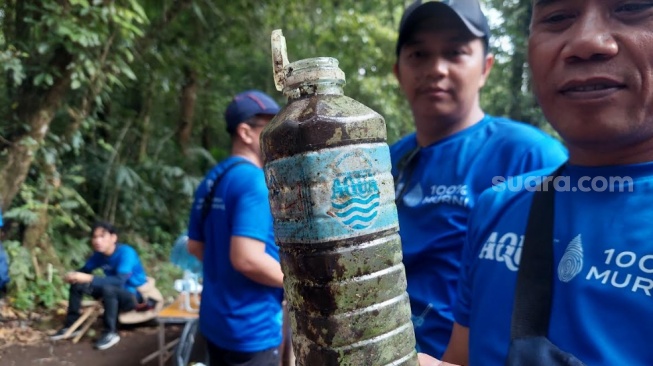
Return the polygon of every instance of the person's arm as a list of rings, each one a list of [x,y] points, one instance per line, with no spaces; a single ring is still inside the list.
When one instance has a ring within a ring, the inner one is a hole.
[[[187,244],[187,251],[201,261],[203,261],[204,246],[204,242],[199,241],[195,240],[189,238]]]
[[[91,283],[93,286],[102,287],[109,285],[120,287],[123,287],[124,285],[130,277],[130,273],[118,274],[114,276],[110,276],[98,277],[88,273],[80,271],[75,272],[70,272],[66,274],[64,278],[65,282],[70,283]]]
[[[95,278],[91,274],[94,270],[100,266],[99,261],[99,253],[95,252],[89,258],[84,265],[76,271],[67,272],[64,276],[64,282],[71,284],[82,283],[89,283]]]
[[[419,365],[422,366],[459,366],[436,359],[426,354],[420,353],[418,355]]]
[[[136,252],[133,248],[126,246],[120,246],[116,248],[118,257],[118,261],[115,270],[115,274],[112,270],[111,274],[107,274],[103,277],[98,277],[96,276],[92,278],[91,285],[98,287],[113,286],[121,288],[125,287],[126,283],[132,275],[135,267],[139,262],[138,254]]]
[[[266,253],[266,244],[258,240],[241,236],[232,236],[230,244],[230,260],[234,268],[239,272],[253,281],[264,285],[283,288],[283,274],[279,263],[272,257]]]
[[[454,323],[452,334],[448,345],[442,358],[445,361],[460,365],[469,365],[469,328],[463,326],[457,323]]]
[[[91,255],[83,266],[76,271],[78,272],[87,274],[91,274],[95,269],[100,267],[102,262],[101,258],[101,254],[97,252],[93,252],[93,254]]]
[[[263,285],[283,288],[283,275],[279,261],[267,252],[267,245],[274,245],[272,236],[273,228],[273,220],[271,212],[267,188],[262,170],[251,165],[245,164],[237,168],[240,172],[239,181],[231,186],[226,205],[230,207],[232,228],[230,242],[230,261],[234,269],[253,281]]]
[[[468,365],[468,349],[469,329],[455,322],[452,333],[448,346],[441,360],[436,359],[426,354],[422,353],[418,354],[419,362],[419,366],[451,366]]]
[[[196,257],[199,261],[203,262],[204,246],[205,241],[204,234],[204,224],[205,219],[203,216],[203,211],[204,199],[208,199],[208,187],[207,178],[205,178],[195,192],[194,202],[191,208],[188,227],[188,239],[186,247],[187,251],[192,255]]]

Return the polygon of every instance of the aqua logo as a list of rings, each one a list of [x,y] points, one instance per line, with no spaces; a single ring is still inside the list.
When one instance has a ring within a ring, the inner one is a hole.
[[[338,219],[344,225],[356,230],[361,230],[370,227],[375,221],[378,215],[378,208],[380,204],[380,191],[372,169],[372,165],[369,160],[363,153],[345,153],[338,161],[337,167],[340,172],[333,181],[331,199],[332,210],[330,214]]]

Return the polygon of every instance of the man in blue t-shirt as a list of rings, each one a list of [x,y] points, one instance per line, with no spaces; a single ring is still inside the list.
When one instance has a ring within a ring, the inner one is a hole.
[[[188,250],[203,262],[203,289],[200,310],[200,331],[206,339],[211,365],[266,366],[279,366],[279,347],[282,341],[282,321],[283,275],[279,261],[279,249],[275,243],[273,235],[273,220],[268,199],[268,192],[262,167],[263,163],[260,148],[260,134],[264,127],[280,109],[271,97],[257,90],[249,90],[236,95],[225,112],[227,130],[231,136],[231,156],[214,167],[197,189],[190,216]]]
[[[418,350],[441,357],[449,340],[453,324],[452,306],[455,302],[461,255],[469,215],[481,192],[491,186],[493,177],[515,175],[528,171],[561,164],[566,158],[566,151],[560,143],[532,126],[484,114],[479,103],[479,93],[492,68],[494,58],[488,51],[489,28],[477,0],[450,2],[427,2],[417,1],[407,8],[401,20],[394,71],[412,110],[416,132],[405,137],[391,147],[396,190],[396,198],[408,287]]]
[[[553,182],[554,191],[552,241],[551,300],[547,329],[548,349],[555,347],[587,365],[616,365],[645,366],[653,364],[653,301],[653,57],[653,5],[649,2],[617,2],[594,0],[534,1],[529,42],[529,63],[532,71],[534,92],[546,117],[567,143],[570,159]],[[469,233],[464,251],[458,302],[454,310],[456,324],[444,359],[455,364],[493,366],[505,365],[511,342],[511,323],[517,278],[524,242],[532,243],[525,235],[535,184],[555,169],[549,169],[513,178],[483,193],[470,219]],[[569,365],[569,356],[556,362],[543,360],[543,352],[529,352],[529,356],[538,355],[538,359],[521,364],[550,366]],[[425,355],[421,355],[421,366],[445,365]]]
[[[117,231],[111,224],[104,222],[98,222],[93,227],[91,240],[94,252],[82,268],[77,271],[67,273],[64,277],[65,282],[70,283],[69,302],[67,314],[63,328],[57,331],[50,339],[55,340],[63,339],[66,335],[70,326],[79,318],[82,299],[85,294],[97,299],[101,299],[104,307],[104,332],[95,344],[95,348],[102,350],[109,348],[119,342],[120,338],[116,330],[119,312],[124,312],[134,310],[137,304],[143,301],[137,289],[147,282],[147,276],[136,251],[128,245],[118,243]],[[102,269],[105,276],[96,276],[92,274],[95,269]],[[78,331],[74,331],[69,337],[74,337]]]

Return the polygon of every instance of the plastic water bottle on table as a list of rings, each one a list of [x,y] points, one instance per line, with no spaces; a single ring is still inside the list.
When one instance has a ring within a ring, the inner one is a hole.
[[[183,270],[183,278],[175,280],[174,285],[175,289],[182,294],[183,301],[181,305],[183,310],[190,312],[197,312],[200,310],[191,306],[191,294],[195,296],[196,303],[200,302],[199,295],[203,289],[200,281],[202,274],[202,263],[187,250],[188,236],[184,233],[176,239],[172,249],[170,259],[172,263]]]

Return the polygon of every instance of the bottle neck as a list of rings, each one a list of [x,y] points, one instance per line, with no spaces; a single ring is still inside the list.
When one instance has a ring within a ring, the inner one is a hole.
[[[328,80],[330,81],[319,81],[307,83],[298,86],[284,89],[284,93],[288,98],[290,100],[300,99],[308,96],[317,95],[344,95],[342,83],[338,81]]]

